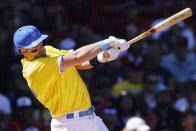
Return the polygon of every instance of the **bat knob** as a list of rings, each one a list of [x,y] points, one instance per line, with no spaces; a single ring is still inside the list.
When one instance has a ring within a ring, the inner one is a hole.
[[[109,53],[107,52],[105,52],[104,51],[103,56],[105,60],[109,59]]]

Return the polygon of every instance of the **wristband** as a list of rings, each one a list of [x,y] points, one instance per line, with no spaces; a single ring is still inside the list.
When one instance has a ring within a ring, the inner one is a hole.
[[[97,58],[97,55],[96,57],[90,60],[89,61],[90,65],[92,66],[96,66],[101,64],[103,64],[99,62]]]

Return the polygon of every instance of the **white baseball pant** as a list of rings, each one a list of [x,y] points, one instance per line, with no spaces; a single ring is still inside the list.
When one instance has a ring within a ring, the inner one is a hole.
[[[99,116],[96,116],[94,112],[92,114],[84,116],[80,116],[79,113],[79,111],[74,111],[72,117],[67,119],[67,117],[66,116],[58,118],[53,118],[51,122],[51,131],[109,131],[105,125],[102,120]]]

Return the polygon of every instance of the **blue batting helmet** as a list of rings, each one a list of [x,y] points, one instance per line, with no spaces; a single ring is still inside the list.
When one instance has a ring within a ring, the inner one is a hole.
[[[41,42],[48,37],[48,35],[42,34],[40,32],[38,28],[34,26],[30,25],[25,25],[27,26],[20,27],[14,34],[13,40],[16,48],[18,51],[20,48],[24,48],[29,49],[34,47],[40,43]]]

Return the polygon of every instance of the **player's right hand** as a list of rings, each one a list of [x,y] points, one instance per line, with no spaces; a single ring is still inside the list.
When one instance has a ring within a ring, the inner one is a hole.
[[[117,59],[121,51],[119,49],[113,48],[111,48],[102,52],[97,55],[97,58],[100,63],[103,63],[115,60]]]
[[[130,47],[130,44],[124,39],[120,39],[113,36],[111,36],[107,39],[110,39],[111,43],[110,41],[110,46],[114,48],[118,49],[122,52],[126,50]]]

